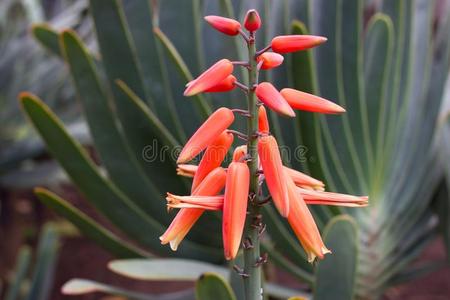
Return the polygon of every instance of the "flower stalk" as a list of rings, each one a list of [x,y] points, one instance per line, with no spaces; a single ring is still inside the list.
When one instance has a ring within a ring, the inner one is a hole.
[[[247,300],[258,300],[262,299],[262,280],[261,265],[257,263],[260,259],[260,244],[259,231],[263,226],[261,220],[260,207],[258,204],[259,200],[258,198],[260,194],[258,180],[258,141],[257,137],[258,129],[258,109],[254,86],[257,85],[258,74],[257,63],[255,58],[256,52],[254,34],[251,33],[248,44],[248,56],[249,60],[248,77],[249,79],[247,96],[249,116],[247,120],[247,133],[248,137],[247,148],[249,159],[247,163],[250,171],[250,187],[249,191],[248,216],[242,240],[244,245],[244,273],[249,276],[244,277],[245,294]]]

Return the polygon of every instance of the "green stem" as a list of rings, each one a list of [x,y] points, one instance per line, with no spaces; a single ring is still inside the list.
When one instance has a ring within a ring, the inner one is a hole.
[[[248,140],[247,147],[247,151],[251,159],[248,162],[251,176],[250,183],[250,195],[256,195],[253,202],[249,200],[248,207],[249,212],[243,237],[244,245],[244,271],[249,277],[244,277],[244,281],[246,300],[262,300],[261,268],[257,262],[260,258],[260,242],[259,238],[260,214],[260,207],[257,203],[259,193],[258,176],[258,162],[257,139],[256,134],[258,130],[258,110],[254,87],[258,79],[258,72],[255,57],[256,49],[253,35],[248,44],[249,68],[248,75],[249,73],[248,110],[251,116],[248,117],[247,130]]]

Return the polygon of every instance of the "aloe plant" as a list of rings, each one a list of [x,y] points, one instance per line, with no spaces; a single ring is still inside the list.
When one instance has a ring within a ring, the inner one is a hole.
[[[36,254],[36,262],[33,266],[32,259],[32,251],[29,246],[22,246],[18,253],[16,264],[11,281],[5,282],[6,290],[4,300],[29,299],[35,299],[42,300],[49,299],[53,284],[53,277],[58,254],[59,242],[59,235],[54,224],[49,223],[44,226],[40,236]]]
[[[434,191],[443,176],[442,166],[438,162],[433,141],[437,119],[449,66],[449,10],[444,8],[436,9],[437,2],[428,0],[402,1],[389,0],[368,2],[362,0],[245,2],[240,4],[227,1],[162,1],[157,8],[144,1],[121,1],[91,0],[89,4],[97,35],[99,54],[88,50],[74,32],[67,30],[60,32],[40,25],[34,28],[35,36],[67,62],[106,176],[74,139],[69,136],[59,120],[37,97],[26,93],[21,96],[24,110],[46,143],[49,150],[92,204],[144,250],[125,242],[54,194],[41,189],[36,192],[47,205],[73,222],[80,230],[119,257],[151,256],[148,252],[160,255],[174,255],[159,245],[158,237],[169,220],[162,198],[166,190],[182,194],[187,190],[186,182],[174,175],[174,160],[146,162],[154,150],[177,148],[214,107],[226,105],[239,106],[234,97],[215,97],[208,103],[203,95],[189,101],[181,97],[184,84],[207,65],[219,57],[235,55],[238,60],[245,51],[233,43],[211,44],[210,31],[194,20],[208,12],[239,17],[249,8],[258,8],[262,18],[271,19],[271,25],[264,28],[266,38],[278,33],[315,34],[327,36],[328,42],[314,52],[294,54],[289,57],[287,67],[265,75],[281,86],[290,85],[297,89],[321,95],[345,107],[348,113],[343,117],[323,117],[301,114],[293,121],[283,120],[272,114],[271,119],[276,136],[292,149],[300,143],[306,146],[296,158],[284,162],[324,180],[331,191],[370,195],[371,205],[365,210],[318,208],[313,211],[321,229],[335,216],[344,213],[352,216],[330,222],[326,240],[336,247],[335,259],[345,256],[346,291],[329,277],[338,272],[331,263],[319,264],[317,272],[306,261],[304,252],[298,249],[294,236],[270,207],[265,208],[264,219],[268,224],[270,238],[262,243],[269,252],[270,260],[300,279],[316,286],[327,285],[322,292],[362,298],[378,298],[392,285],[422,273],[408,269],[409,264],[437,234],[435,216],[429,205]],[[219,238],[207,233],[219,230],[219,220],[213,216],[201,220],[175,255],[217,263],[222,262]],[[342,249],[345,241],[353,246],[356,254],[351,258]],[[375,13],[364,19],[366,9]],[[332,237],[343,232],[345,238]],[[319,299],[330,294],[316,294]],[[352,237],[358,230],[358,240]]]
[[[0,135],[0,184],[5,187],[11,188],[31,188],[37,184],[46,184],[53,181],[62,179],[60,168],[54,163],[34,161],[33,159],[45,153],[45,146],[35,134],[20,112],[19,106],[16,100],[17,93],[24,89],[32,91],[42,96],[48,105],[57,111],[68,126],[70,131],[78,136],[84,142],[88,140],[87,130],[79,116],[79,110],[74,102],[74,90],[70,83],[67,70],[59,59],[49,54],[29,33],[29,27],[34,23],[49,22],[53,26],[78,27],[83,37],[92,45],[93,35],[89,20],[83,13],[87,6],[87,1],[79,1],[72,3],[65,1],[44,2],[39,0],[24,1],[14,0],[9,0],[0,2],[0,121],[2,128]],[[49,78],[43,82],[41,78]]]

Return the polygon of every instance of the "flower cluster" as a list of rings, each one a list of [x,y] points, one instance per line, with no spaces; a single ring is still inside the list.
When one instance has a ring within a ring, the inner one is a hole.
[[[167,204],[170,209],[180,209],[167,230],[160,238],[163,245],[169,243],[174,251],[192,227],[206,210],[222,211],[222,231],[225,259],[230,260],[235,258],[239,250],[247,215],[247,205],[263,205],[261,186],[265,183],[272,200],[280,214],[286,218],[308,255],[308,260],[312,261],[317,257],[321,258],[330,251],[325,247],[317,227],[307,205],[335,205],[353,207],[366,206],[369,198],[342,194],[326,192],[324,183],[299,171],[283,166],[276,138],[271,135],[265,106],[275,112],[288,117],[295,117],[294,109],[329,114],[337,114],[345,112],[343,108],[332,102],[311,94],[288,88],[279,91],[269,82],[254,83],[247,85],[240,83],[233,74],[234,66],[242,66],[257,72],[277,67],[283,63],[282,54],[309,49],[326,41],[325,37],[306,35],[286,35],[273,38],[270,45],[258,52],[246,62],[221,59],[195,79],[187,84],[184,95],[191,96],[204,92],[225,92],[238,87],[248,94],[253,93],[258,99],[258,107],[254,112],[222,107],[216,110],[198,129],[185,145],[177,160],[179,175],[193,178],[190,196],[167,195]],[[254,9],[247,13],[243,24],[248,33],[243,31],[239,22],[232,19],[216,16],[205,16],[206,21],[215,29],[227,35],[241,35],[249,45],[255,42],[255,33],[261,26],[260,17]],[[246,135],[230,129],[236,114],[249,118],[258,118],[256,134]],[[257,139],[257,154],[254,158],[247,149],[250,144],[238,146],[233,150],[233,161],[225,168],[221,166],[234,141],[235,134],[249,141]],[[250,183],[253,175],[257,179],[258,191],[255,195],[250,192]],[[199,165],[185,164],[204,151]],[[248,163],[257,161],[258,171],[252,175]]]

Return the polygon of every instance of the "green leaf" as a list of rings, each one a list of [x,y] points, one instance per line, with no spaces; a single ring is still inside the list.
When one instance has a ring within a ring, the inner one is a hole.
[[[59,197],[55,194],[43,188],[37,188],[33,191],[38,197],[40,201],[60,215],[67,219],[72,223],[87,237],[95,241],[102,247],[119,258],[149,257],[151,254],[135,247],[117,236],[89,217],[65,200]]]
[[[228,274],[228,269],[207,263],[198,261],[183,259],[128,259],[126,260],[114,260],[108,264],[108,268],[112,271],[121,275],[140,280],[176,281],[195,281],[204,273],[215,273],[227,279]]]
[[[47,300],[50,294],[53,281],[54,269],[56,264],[57,254],[59,246],[59,238],[55,227],[50,224],[44,225],[44,227],[40,236],[36,258],[36,265],[35,265],[31,281],[31,285],[26,300]]]
[[[353,193],[362,193],[367,190],[366,183],[368,172],[367,166],[364,162],[368,162],[370,148],[368,142],[367,121],[362,113],[364,109],[362,82],[362,55],[360,39],[362,35],[362,0],[345,1],[341,0],[332,2],[321,0],[313,2],[316,21],[315,33],[326,36],[328,41],[316,49],[316,57],[318,80],[321,95],[327,99],[334,101],[345,108],[347,112],[343,115],[322,117],[323,133],[323,143],[318,156],[322,164],[328,167],[326,182],[333,182],[333,189]]]
[[[356,224],[352,218],[345,215],[341,215],[332,219],[325,229],[324,236],[324,240],[325,244],[333,253],[326,256],[326,258],[318,263],[316,274],[316,279],[314,289],[314,299],[320,300],[325,299],[347,300],[353,298],[355,291],[355,278],[357,265],[358,251],[358,245],[357,228]]]
[[[307,262],[306,255],[297,239],[288,226],[285,221],[282,221],[275,209],[269,206],[265,206],[263,211],[264,215],[264,219],[267,224],[267,229],[273,243],[263,242],[263,247],[267,249],[274,254],[274,259],[275,263],[286,268],[287,271],[307,282],[312,282],[312,270],[311,265]],[[282,251],[286,258],[279,254],[277,256],[277,250]],[[293,261],[296,265],[292,265]]]
[[[187,83],[188,82],[194,79],[186,64],[178,52],[175,47],[166,35],[158,28],[154,28],[154,33],[161,43],[176,67]],[[200,116],[206,117],[210,115],[212,111],[210,105],[206,101],[203,95],[199,94],[194,97],[199,113],[200,111]]]
[[[145,104],[122,80],[115,81],[123,93],[127,96],[130,101],[130,104],[136,106],[138,111],[149,121],[148,125],[155,134],[160,140],[164,141],[164,145],[168,146],[172,148],[180,146],[180,144],[166,127],[162,124],[160,120]]]
[[[385,136],[385,129],[387,121],[387,115],[388,97],[389,69],[391,65],[393,52],[393,43],[394,35],[392,22],[388,16],[378,13],[370,19],[365,39],[365,81],[366,83],[365,88],[367,112],[373,112],[367,114],[369,125],[371,144],[376,146],[376,151],[377,159],[376,161],[377,171],[383,163],[381,160],[384,152]],[[374,175],[374,186],[372,189],[379,189],[378,185],[382,180],[376,177],[382,175],[379,173]],[[374,157],[372,157],[372,166],[374,162]],[[378,114],[372,113],[378,111]]]
[[[57,32],[51,28],[48,24],[44,23],[42,24],[34,24],[32,27],[32,33],[35,39],[39,42],[47,49],[54,54],[60,57],[62,57],[62,55],[59,43],[58,32]]]
[[[94,281],[86,279],[75,278],[70,280],[63,285],[62,289],[62,293],[66,295],[76,296],[77,295],[83,295],[91,293],[100,292],[117,296],[124,297],[131,299],[142,300],[180,300],[188,298],[192,293],[190,290],[165,294],[160,294],[156,295],[146,294],[136,292]]]
[[[68,174],[72,180],[94,206],[112,222],[119,225],[123,231],[153,251],[162,254],[173,255],[169,248],[160,244],[158,236],[163,233],[163,226],[151,218],[140,209],[109,181],[102,176],[92,161],[78,143],[70,137],[64,129],[60,120],[36,97],[28,93],[24,93],[20,96],[23,108],[30,120],[46,143],[51,153],[58,161]],[[194,257],[215,261],[222,261],[222,254],[220,250],[200,246],[189,241],[185,241],[176,254],[194,258]]]
[[[125,12],[132,37],[132,41],[136,50],[138,63],[142,71],[144,86],[152,97],[151,108],[172,132],[177,132],[178,136],[181,140],[185,140],[185,132],[179,119],[174,101],[166,66],[163,59],[160,46],[152,34],[148,34],[153,26],[152,15],[156,15],[150,1],[123,1],[122,4]]]
[[[117,0],[94,0],[90,2],[90,9],[96,29],[97,37],[107,75],[115,96],[116,94],[113,87],[115,79],[121,79],[127,83],[133,91],[134,91],[142,98],[146,98],[145,96],[141,74],[137,61],[136,52],[131,42],[131,34],[127,26],[123,9]]]
[[[277,299],[287,299],[292,297],[296,298],[295,297],[299,298],[303,300],[308,300],[312,298],[311,295],[303,291],[301,291],[294,289],[288,288],[284,286],[268,282],[268,283],[265,284],[265,290],[268,295],[273,297]]]
[[[231,288],[227,282],[220,276],[213,273],[205,273],[200,276],[196,282],[196,300],[207,300],[211,299],[224,300],[237,300]]]
[[[90,2],[90,6],[95,25],[103,62],[113,95],[117,115],[122,125],[123,135],[126,139],[133,155],[155,187],[159,188],[162,195],[168,190],[175,193],[182,191],[181,179],[174,173],[175,163],[169,149],[165,149],[155,137],[157,136],[148,125],[148,121],[142,114],[138,107],[131,105],[128,98],[116,83],[117,78],[121,80],[137,95],[142,99],[146,99],[143,89],[141,74],[137,63],[137,59],[128,28],[124,18],[124,12],[118,0],[95,0]],[[151,158],[151,163],[145,155],[150,147],[151,154],[157,156]],[[165,207],[159,206],[160,210]]]
[[[115,185],[128,196],[138,206],[145,212],[155,211],[154,217],[161,222],[168,222],[168,216],[162,203],[155,200],[161,198],[161,192],[149,181],[139,163],[138,159],[134,156],[125,139],[120,133],[115,117],[105,93],[100,85],[99,78],[92,61],[82,43],[74,32],[65,30],[61,35],[61,43],[65,58],[69,65],[79,98],[82,102],[93,139],[102,161]],[[152,201],[148,200],[149,195],[157,199]],[[161,130],[166,129],[161,125]]]
[[[31,249],[27,246],[22,246],[19,251],[18,255],[14,269],[14,277],[10,283],[5,296],[5,300],[13,300],[20,299],[21,289],[23,285],[25,278],[26,280],[27,273],[30,267],[31,257]]]

